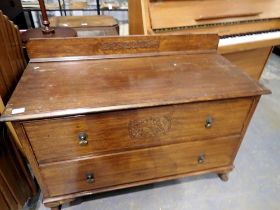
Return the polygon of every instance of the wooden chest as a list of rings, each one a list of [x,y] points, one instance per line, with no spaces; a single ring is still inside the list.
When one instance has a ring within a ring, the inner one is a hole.
[[[110,16],[100,15],[96,15],[98,16],[67,16],[51,17],[50,20],[50,25],[54,27],[69,27],[73,28],[77,32],[77,36],[82,37],[104,36],[108,36],[119,35],[119,26],[117,20]]]
[[[68,202],[79,196],[193,175],[208,173],[218,173],[223,180],[227,180],[227,174],[233,167],[233,162],[252,115],[262,94],[271,92],[234,66],[216,52],[218,40],[217,35],[181,35],[179,36],[159,36],[115,37],[91,39],[80,38],[70,39],[34,40],[29,43],[28,50],[31,60],[0,121],[12,121],[44,195],[44,205],[55,209],[64,202]]]

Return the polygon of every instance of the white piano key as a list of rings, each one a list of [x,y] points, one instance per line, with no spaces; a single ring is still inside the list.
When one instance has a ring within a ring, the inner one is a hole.
[[[253,34],[237,36],[224,38],[221,38],[219,42],[219,47],[224,46],[226,46],[238,44],[247,43],[259,41],[266,40],[275,39],[279,38],[280,40],[280,31],[276,31],[274,32],[270,32],[257,34]]]

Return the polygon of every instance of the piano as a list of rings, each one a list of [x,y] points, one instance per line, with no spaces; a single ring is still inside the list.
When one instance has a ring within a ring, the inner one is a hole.
[[[280,0],[138,0],[129,0],[129,30],[131,35],[140,34],[150,35],[171,34],[200,33],[198,34],[213,33],[218,34],[220,38],[218,50],[223,56],[242,69],[255,79],[259,79],[273,47],[280,44]]]

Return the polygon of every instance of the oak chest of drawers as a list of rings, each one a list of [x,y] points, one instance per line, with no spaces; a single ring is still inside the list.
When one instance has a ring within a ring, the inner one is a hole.
[[[20,138],[25,152],[44,195],[44,204],[56,210],[61,203],[70,201],[77,197],[85,195],[192,175],[207,173],[217,173],[223,180],[227,180],[227,174],[233,167],[234,160],[251,117],[262,94],[270,92],[216,53],[217,35],[185,35],[179,36],[116,37],[89,39],[34,40],[29,43],[28,50],[31,60],[0,121],[12,121]]]

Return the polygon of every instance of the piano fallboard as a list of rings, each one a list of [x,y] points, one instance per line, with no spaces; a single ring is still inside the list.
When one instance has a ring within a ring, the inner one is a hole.
[[[215,0],[207,1],[173,1],[149,2],[147,3],[149,8],[151,29],[155,32],[168,31],[183,30],[187,29],[191,30],[193,29],[214,28],[226,26],[248,25],[252,24],[255,29],[257,24],[266,23],[257,30],[268,28],[278,28],[280,19],[280,0],[237,0],[233,1]],[[215,31],[221,34],[232,34],[237,32]],[[269,22],[273,22],[272,25],[268,24]],[[169,14],[167,15],[161,15],[163,14]]]

